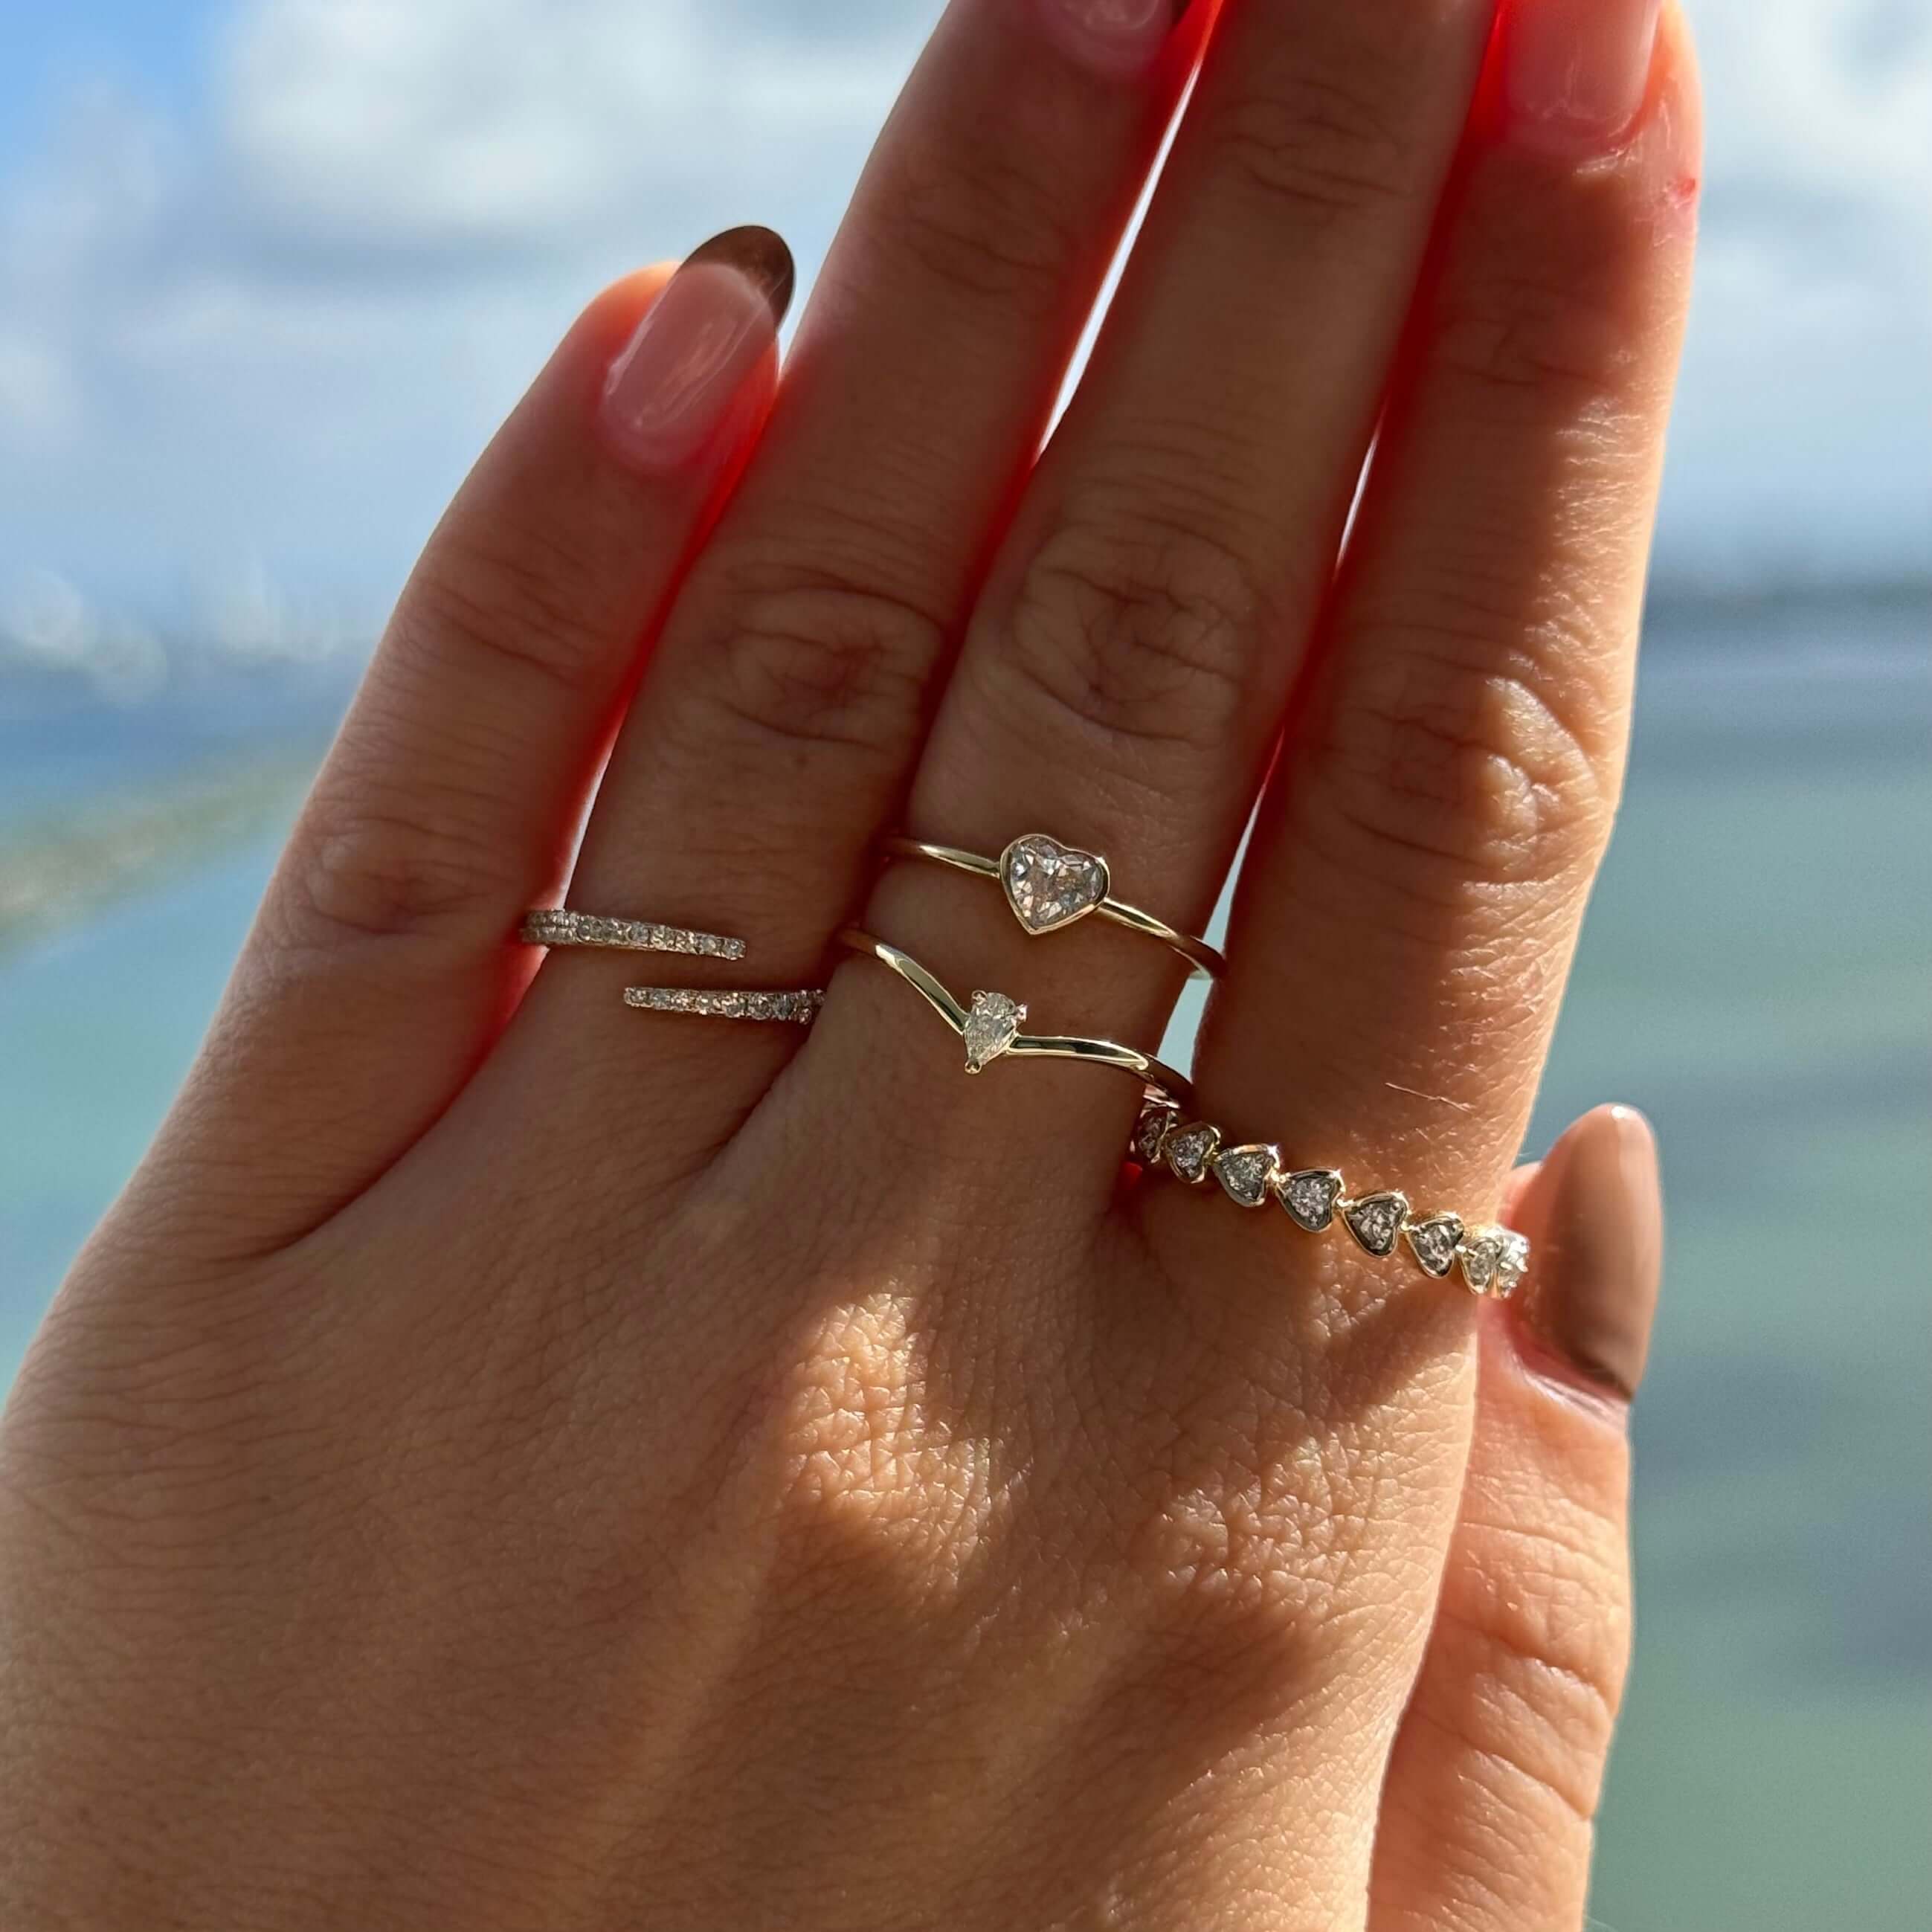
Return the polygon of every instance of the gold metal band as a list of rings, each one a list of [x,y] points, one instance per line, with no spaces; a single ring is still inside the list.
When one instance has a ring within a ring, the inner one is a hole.
[[[628,1007],[658,1012],[731,1019],[811,1024],[823,1004],[823,989],[813,988],[773,991],[633,986],[625,988],[622,1000]]]
[[[745,957],[746,942],[741,938],[704,932],[658,922],[606,916],[563,908],[539,908],[525,914],[519,926],[518,937],[523,944],[554,948],[589,947],[708,957],[736,962]]]
[[[1389,1190],[1351,1198],[1339,1170],[1289,1168],[1278,1147],[1263,1143],[1224,1147],[1220,1130],[1205,1122],[1184,1120],[1180,1108],[1152,1097],[1144,1107],[1130,1146],[1130,1157],[1148,1169],[1162,1169],[1192,1186],[1204,1186],[1211,1177],[1238,1205],[1252,1209],[1276,1204],[1296,1226],[1308,1233],[1322,1233],[1339,1220],[1366,1253],[1387,1257],[1405,1238],[1416,1263],[1433,1279],[1445,1279],[1460,1267],[1466,1286],[1474,1293],[1507,1299],[1529,1268],[1530,1244],[1521,1234],[1496,1226],[1469,1226],[1453,1211],[1415,1216],[1405,1194]]]
[[[1090,914],[1164,944],[1185,958],[1196,974],[1218,979],[1227,970],[1225,957],[1202,939],[1182,933],[1150,914],[1111,896],[1109,866],[1100,854],[1061,844],[1046,834],[1029,833],[1014,839],[996,860],[954,847],[896,834],[881,841],[881,849],[890,856],[922,860],[992,880],[1000,886],[1018,922],[1032,937],[1056,931]]]
[[[1000,1058],[1066,1059],[1118,1068],[1178,1108],[1192,1105],[1191,1088],[1185,1077],[1152,1057],[1117,1042],[1085,1036],[1028,1035],[1018,1030],[1027,1008],[1003,994],[974,992],[970,1005],[964,1005],[929,971],[904,951],[859,928],[847,928],[838,934],[839,944],[854,952],[878,959],[914,988],[962,1041],[967,1072],[975,1074]]]

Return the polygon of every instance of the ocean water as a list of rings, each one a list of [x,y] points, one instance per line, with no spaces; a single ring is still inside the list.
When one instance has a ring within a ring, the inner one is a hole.
[[[1529,1144],[1537,1151],[1574,1114],[1608,1097],[1641,1105],[1659,1126],[1670,1196],[1669,1275],[1652,1371],[1636,1414],[1639,1629],[1637,1660],[1605,1803],[1594,1919],[1613,1932],[1902,1932],[1932,1920],[1932,1630],[1927,1378],[1932,1282],[1924,1238],[1932,1140],[1932,601],[1898,598],[1661,613],[1652,621],[1626,809],[1595,900]],[[8,1378],[69,1258],[137,1159],[195,1048],[337,694],[322,687],[277,696],[196,694],[136,715],[0,708],[0,1380]],[[187,849],[157,853],[46,938],[4,926],[4,883],[24,838],[60,839],[102,800],[167,794],[179,771],[247,754],[259,775],[242,812],[185,816]]]

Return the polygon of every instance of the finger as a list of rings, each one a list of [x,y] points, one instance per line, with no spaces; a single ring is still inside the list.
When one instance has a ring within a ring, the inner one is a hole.
[[[766,408],[775,380],[774,330],[790,286],[790,256],[768,230],[739,230],[700,249],[674,278],[660,270],[618,284],[587,309],[481,460],[425,548],[278,866],[205,1052],[141,1183],[142,1198],[165,1207],[189,1173],[224,1204],[219,1239],[245,1252],[313,1226],[388,1165],[446,1106],[500,1027],[530,971],[529,956],[508,944],[519,911],[554,894],[591,777],[655,614]]]
[[[1191,44],[1175,39],[1172,0],[956,0],[882,136],[824,268],[758,457],[690,579],[618,744],[590,825],[572,896],[583,905],[628,910],[645,883],[713,929],[741,931],[757,909],[745,975],[779,986],[817,971],[832,930],[850,912],[873,838],[893,812],[984,552],[1034,454],[1066,367],[1184,75]],[[694,1029],[672,1021],[590,1029],[578,1024],[586,1000],[602,1012],[621,982],[622,962],[587,961],[568,984],[539,988],[524,1049],[550,1066],[581,1053],[583,1104],[603,1114],[612,1083],[635,1092],[647,1067],[688,1140],[716,1131],[761,1092],[785,1046],[778,1029]],[[655,1148],[665,1139],[647,1118],[639,1133]]]
[[[1196,1066],[1204,1095],[1244,1138],[1281,1138],[1294,1166],[1342,1166],[1354,1192],[1400,1186],[1423,1209],[1484,1210],[1522,1134],[1589,885],[1610,829],[1621,779],[1638,622],[1664,429],[1688,286],[1699,136],[1694,64],[1680,19],[1671,14],[1653,50],[1650,0],[1518,6],[1508,16],[1466,178],[1444,222],[1440,265],[1418,307],[1337,587],[1323,674],[1294,720],[1244,866],[1230,932],[1231,983],[1204,1028]]]
[[[1463,128],[1490,21],[1490,0],[1419,8],[1399,0],[1334,8],[1234,3],[1225,11],[1092,361],[994,566],[920,772],[909,818],[916,836],[992,853],[1034,830],[1106,853],[1119,895],[1198,932],[1232,859],[1324,585],[1443,184]],[[1156,1040],[1178,983],[1171,958],[1097,922],[1034,947],[1013,922],[985,914],[977,885],[898,867],[884,884],[874,920],[914,950],[951,960],[961,982],[1024,992],[1036,1028]],[[1088,1077],[1076,1070],[1028,1083],[1066,1100],[1029,1111],[1029,1137],[1094,1150],[1106,1136],[1067,1136],[1070,1115],[1094,1104]],[[1093,1187],[1111,1187],[1109,1164],[1088,1162]]]
[[[1642,1374],[1660,1274],[1661,1210],[1654,1139],[1640,1114],[1606,1107],[1572,1126],[1523,1192],[1518,1224],[1534,1240],[1538,1267],[1520,1303],[1484,1304],[1474,1438],[1436,1620],[1385,1780],[1373,1868],[1370,1932],[1546,1932],[1583,1923],[1595,1810],[1626,1666],[1630,1630],[1626,1407]]]

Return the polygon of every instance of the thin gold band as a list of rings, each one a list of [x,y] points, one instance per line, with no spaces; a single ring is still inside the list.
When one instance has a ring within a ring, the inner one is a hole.
[[[838,934],[838,944],[855,953],[878,959],[914,988],[966,1046],[968,1072],[976,1072],[998,1058],[1065,1059],[1114,1067],[1131,1075],[1154,1094],[1166,1096],[1178,1108],[1192,1106],[1191,1088],[1185,1077],[1152,1057],[1117,1042],[1081,1036],[1031,1036],[1017,1030],[1027,1010],[1003,994],[975,992],[970,1006],[963,1006],[940,981],[905,952],[860,929],[848,927]]]
[[[1052,931],[1089,914],[1162,943],[1185,958],[1195,973],[1208,978],[1220,978],[1228,969],[1225,956],[1202,939],[1180,932],[1147,911],[1112,897],[1106,888],[1110,879],[1106,862],[1100,855],[1062,846],[1042,834],[1028,834],[1015,840],[996,859],[949,845],[896,835],[882,839],[880,848],[890,856],[923,860],[991,880],[1000,885],[1024,929],[1035,934]],[[1016,902],[1009,870],[1016,852],[1033,844],[1049,847],[1058,856],[1093,867],[1100,888],[1078,910],[1042,924],[1029,922]]]
[[[736,962],[745,957],[746,944],[742,939],[649,921],[592,914],[568,908],[536,908],[525,913],[518,926],[518,938],[521,944],[550,948],[585,947],[707,957]]]

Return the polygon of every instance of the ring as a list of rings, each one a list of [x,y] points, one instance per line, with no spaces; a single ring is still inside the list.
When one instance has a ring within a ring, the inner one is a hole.
[[[808,1025],[815,1017],[824,1000],[823,988],[808,988],[782,991],[718,990],[652,986],[634,986],[624,988],[623,1001],[627,1006],[650,1011],[700,1016],[766,1022],[791,1022]]]
[[[891,856],[926,860],[998,881],[1016,920],[1029,936],[1041,936],[1070,926],[1090,914],[1160,941],[1181,955],[1198,975],[1217,979],[1226,972],[1226,959],[1202,938],[1181,933],[1145,911],[1110,896],[1111,877],[1106,860],[1097,854],[1064,845],[1044,833],[1028,833],[1013,839],[995,860],[956,848],[896,835],[882,841],[882,849]]]
[[[1184,1077],[1156,1059],[1128,1046],[1103,1040],[1073,1036],[1032,1036],[1019,1031],[1028,1009],[1002,993],[976,991],[964,1007],[938,980],[903,950],[857,928],[847,928],[837,936],[847,950],[878,959],[914,988],[964,1043],[966,1072],[975,1075],[1000,1057],[1068,1059],[1118,1068],[1129,1073],[1176,1108],[1191,1105],[1191,1088]]]
[[[526,913],[520,923],[518,936],[523,944],[550,947],[580,946],[701,956],[735,961],[743,958],[746,944],[742,939],[650,922],[610,917],[562,908],[539,908]]]
[[[1179,1107],[1151,1098],[1139,1118],[1130,1143],[1130,1156],[1146,1168],[1161,1168],[1189,1185],[1200,1186],[1212,1177],[1237,1204],[1251,1209],[1276,1202],[1296,1226],[1310,1234],[1324,1232],[1338,1219],[1360,1246],[1371,1256],[1386,1257],[1406,1238],[1416,1262],[1432,1279],[1446,1279],[1460,1266],[1465,1283],[1475,1294],[1508,1298],[1528,1271],[1531,1245],[1520,1233],[1496,1226],[1470,1226],[1454,1211],[1415,1215],[1406,1195],[1389,1190],[1352,1198],[1340,1171],[1328,1168],[1289,1169],[1278,1147],[1257,1143],[1227,1148],[1219,1129],[1204,1122],[1183,1120]]]

